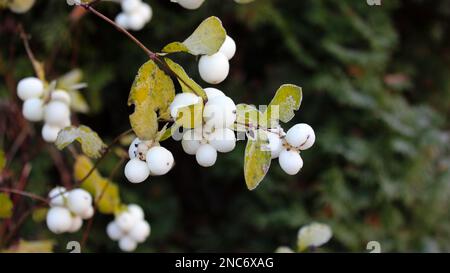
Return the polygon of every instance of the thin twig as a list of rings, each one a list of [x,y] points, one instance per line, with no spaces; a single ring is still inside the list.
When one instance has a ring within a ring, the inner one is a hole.
[[[43,202],[47,204],[49,204],[49,203],[47,199],[40,196],[32,193],[19,190],[6,188],[2,187],[1,189],[0,187],[0,192],[4,192],[21,195]]]

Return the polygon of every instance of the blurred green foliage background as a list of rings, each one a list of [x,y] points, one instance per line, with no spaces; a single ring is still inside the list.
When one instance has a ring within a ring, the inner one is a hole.
[[[186,10],[167,0],[144,0],[153,7],[153,19],[145,29],[134,34],[149,48],[157,51],[169,42],[185,39],[206,16],[217,15],[237,44],[237,53],[231,62],[229,79],[218,86],[237,102],[267,104],[280,84],[292,83],[302,86],[304,98],[299,112],[291,123],[307,122],[316,130],[317,141],[314,147],[302,154],[305,163],[301,174],[291,177],[283,173],[275,160],[267,177],[255,191],[247,191],[243,177],[244,142],[239,143],[234,152],[220,156],[214,168],[205,169],[197,165],[192,157],[183,152],[180,143],[169,139],[165,145],[175,154],[176,166],[167,176],[152,177],[145,183],[134,185],[127,183],[121,170],[114,180],[119,184],[123,201],[142,205],[153,230],[149,239],[137,249],[141,252],[205,251],[271,252],[279,245],[294,246],[297,228],[312,221],[319,221],[330,225],[335,235],[322,251],[364,251],[368,241],[379,240],[383,252],[400,251],[450,251],[450,138],[449,134],[450,116],[450,2],[421,0],[383,1],[381,6],[368,6],[365,0],[302,0],[257,0],[250,4],[240,5],[232,1],[207,0],[199,10]],[[146,60],[146,55],[120,32],[90,13],[75,21],[69,19],[72,9],[63,0],[37,0],[35,7],[25,15],[15,15],[5,10],[0,12],[0,94],[2,111],[0,121],[5,125],[0,144],[7,151],[25,123],[6,119],[6,111],[20,111],[20,101],[9,92],[18,79],[34,74],[20,39],[13,26],[20,22],[31,36],[30,43],[38,59],[46,61],[49,78],[54,78],[76,67],[82,68],[89,87],[83,92],[91,108],[91,113],[78,116],[79,122],[96,130],[106,142],[129,128],[127,100],[128,92],[137,70]],[[61,179],[50,157],[52,149],[45,146],[40,139],[40,125],[33,125],[35,136],[29,136],[11,167],[17,178],[24,163],[31,158],[32,168],[27,190],[44,195]],[[16,237],[31,240],[51,238],[58,242],[56,251],[65,251],[66,241],[81,239],[81,233],[58,236],[52,235],[42,222],[36,223],[30,218]],[[106,237],[105,228],[112,216],[97,215],[85,251],[95,252],[118,251],[117,245]],[[196,60],[190,56],[180,56],[175,59],[203,86],[208,87],[198,76]],[[98,4],[97,8],[112,19],[121,10],[117,4],[106,2]],[[108,176],[118,159],[113,154],[99,166],[103,175]],[[68,151],[63,151],[64,164],[70,169],[73,162]],[[17,210],[26,210],[32,201],[25,200]]]

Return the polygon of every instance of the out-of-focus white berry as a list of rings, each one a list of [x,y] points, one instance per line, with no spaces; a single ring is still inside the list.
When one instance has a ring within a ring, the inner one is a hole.
[[[228,59],[228,60],[232,59],[236,51],[236,44],[234,40],[229,36],[227,35],[225,40],[220,49],[219,48],[219,52],[222,52]]]
[[[128,207],[128,212],[130,212],[136,219],[140,220],[144,219],[144,212],[142,208],[139,205],[135,204],[129,204]]]
[[[203,113],[203,117],[205,121],[207,127],[220,128],[226,128],[232,126],[236,119],[236,106],[233,101],[233,100],[226,96],[217,96],[208,101],[205,105]]]
[[[298,250],[302,251],[310,247],[318,247],[324,244],[330,240],[332,236],[332,232],[331,228],[327,225],[319,223],[312,223],[308,225],[301,228],[298,232],[297,238],[297,242]]]
[[[58,134],[61,129],[59,127],[50,125],[48,124],[44,124],[44,125],[42,128],[41,134],[43,139],[47,142],[52,143],[56,141]]]
[[[94,214],[95,210],[94,212],[94,208],[95,207],[91,206],[89,207],[79,215],[82,219],[87,219],[91,218]]]
[[[70,97],[69,93],[63,90],[56,90],[51,93],[51,100],[55,101],[59,101],[64,103],[69,106],[70,106],[71,101],[71,97]]]
[[[33,98],[37,98],[41,96],[43,94],[44,90],[44,86],[41,80],[35,77],[28,77],[19,81],[17,88],[17,94],[19,98],[25,101],[26,100]]]
[[[12,1],[9,1],[8,4],[9,4],[9,8],[12,12],[20,14],[24,13],[30,10],[34,4],[35,2],[35,0],[16,0]]]
[[[199,103],[202,99],[200,97],[192,93],[178,93],[174,98],[174,99],[170,105],[169,108],[172,118],[176,119],[178,114],[178,110],[181,108],[191,105]]]
[[[79,216],[72,216],[71,223],[71,225],[69,229],[68,228],[68,232],[73,233],[79,231],[82,226],[83,222],[81,217]]]
[[[172,0],[172,2],[176,2],[177,3],[181,6],[187,9],[193,10],[198,8],[202,5],[205,0]]]
[[[152,10],[151,6],[146,3],[142,3],[139,9],[139,12],[145,21],[148,22],[152,19],[153,14],[153,10]]]
[[[125,211],[116,216],[115,220],[117,224],[122,231],[127,232],[136,224],[139,219],[135,218],[135,216],[131,213],[129,211]]]
[[[125,13],[121,12],[115,18],[115,23],[121,27],[127,29],[129,28],[128,20],[128,16]]]
[[[24,117],[28,120],[33,122],[40,121],[43,119],[44,115],[44,105],[42,100],[38,98],[30,98],[25,101],[23,105],[22,112]]]
[[[196,159],[199,165],[205,167],[210,167],[214,165],[216,161],[217,157],[217,151],[212,145],[208,144],[202,144],[197,151],[196,155]]]
[[[133,12],[138,9],[141,5],[142,4],[141,0],[122,0],[121,3],[122,10],[127,13],[129,13]]]
[[[173,166],[174,162],[174,158],[171,152],[165,148],[160,146],[155,146],[157,147],[152,147],[147,153],[146,158],[147,164],[151,174],[154,175],[163,175],[170,171],[170,170]]]
[[[88,209],[92,206],[92,196],[86,190],[82,189],[75,189],[70,191],[67,200],[67,205],[70,210],[74,213],[78,215],[82,214]]]
[[[194,155],[197,151],[201,144],[202,138],[202,134],[200,130],[199,130],[192,129],[187,131],[183,134],[181,143],[183,149],[187,154]]]
[[[289,129],[286,135],[286,140],[290,145],[300,149],[301,150],[305,150],[309,148],[314,144],[315,140],[315,135],[314,131],[310,125],[304,123],[300,123],[295,125]]]
[[[127,252],[131,252],[135,250],[137,246],[137,242],[134,240],[129,236],[123,236],[119,241],[119,248],[123,251]]]
[[[50,203],[50,206],[64,206],[65,204],[65,200],[67,200],[68,194],[67,190],[63,187],[57,186],[50,191],[48,195]]]
[[[52,233],[59,234],[65,232],[67,232],[70,228],[72,224],[72,217],[69,210],[67,208],[61,207],[51,207],[47,213],[46,220],[47,226]]]
[[[209,136],[208,140],[211,145],[219,152],[225,153],[230,152],[235,148],[236,144],[236,138],[234,133],[233,130],[226,128],[218,128]]]
[[[68,120],[70,120],[70,110],[68,106],[64,103],[59,101],[50,101],[45,108],[45,122],[51,125],[61,127],[61,128],[65,126],[66,125]]]
[[[271,158],[273,159],[277,158],[280,154],[283,148],[283,144],[281,139],[279,135],[275,133],[267,132],[267,136],[269,141],[269,148],[271,152]]]
[[[225,96],[225,94],[220,90],[216,88],[210,87],[206,88],[204,90],[207,96],[207,99],[210,100],[216,97],[221,96]]]
[[[280,154],[279,157],[279,162],[280,166],[286,173],[290,175],[294,175],[298,173],[303,166],[303,161],[300,155],[297,151],[285,149],[283,149]]]
[[[144,220],[139,220],[130,231],[128,235],[129,236],[134,240],[139,243],[143,243],[150,234],[151,230],[149,223]]]
[[[124,236],[124,233],[120,228],[114,220],[107,225],[106,231],[109,238],[115,241],[118,240]]]
[[[227,57],[221,52],[218,52],[210,56],[204,54],[200,59],[198,65],[199,73],[202,79],[206,82],[212,84],[216,84],[220,83],[225,80],[228,75],[229,71],[229,62]]]
[[[135,31],[141,30],[145,25],[146,23],[145,18],[139,12],[135,11],[131,12],[133,13],[127,14],[127,20],[128,28]]]
[[[132,183],[140,183],[146,180],[150,174],[150,171],[146,162],[142,161],[137,158],[132,158],[126,165],[124,171],[124,173],[127,179]]]

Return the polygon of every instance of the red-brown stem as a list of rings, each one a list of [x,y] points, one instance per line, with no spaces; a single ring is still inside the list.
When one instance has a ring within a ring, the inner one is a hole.
[[[38,195],[32,193],[19,190],[13,189],[5,188],[1,187],[3,188],[0,188],[0,192],[4,192],[9,193],[16,194],[28,197],[38,201],[45,202],[43,203],[49,204],[48,200],[45,198]]]

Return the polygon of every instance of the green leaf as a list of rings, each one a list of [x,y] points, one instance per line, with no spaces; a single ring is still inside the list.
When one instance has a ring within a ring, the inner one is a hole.
[[[264,116],[261,120],[261,122],[267,122],[271,120],[279,120],[285,123],[290,121],[294,116],[294,111],[298,110],[301,104],[302,98],[302,88],[295,85],[289,84],[284,84],[277,90],[275,95],[268,107],[264,113]]]
[[[116,210],[121,204],[119,190],[118,186],[114,183],[103,177],[101,175],[97,170],[94,170],[88,178],[83,181],[81,187],[89,192],[93,195],[94,199],[97,203],[97,207],[99,211],[104,214],[113,214]],[[94,165],[88,157],[84,156],[78,156],[75,161],[74,170],[75,179],[79,181],[83,179],[90,171]]]
[[[128,105],[135,104],[135,111],[130,117],[130,122],[134,132],[142,140],[150,140],[154,138],[158,129],[158,117],[155,111],[159,111],[160,118],[169,116],[168,112],[168,108],[175,95],[175,88],[173,82],[169,76],[157,66],[155,62],[151,60],[140,67],[131,89],[128,100]]]
[[[220,48],[225,40],[226,36],[226,32],[222,25],[220,19],[214,16],[211,16],[203,21],[191,35],[182,43],[178,42],[174,42],[167,45],[161,50],[166,53],[183,52],[187,52],[193,55],[211,55],[217,52]]]
[[[196,83],[193,79],[189,77],[183,68],[183,67],[168,58],[164,59],[173,72],[180,78],[177,78],[177,79],[181,87],[183,92],[188,92],[196,94],[196,95],[202,97],[205,101],[207,98],[207,96],[205,92],[201,86]]]
[[[48,212],[48,208],[38,208],[33,211],[32,216],[33,221],[37,222],[38,223],[43,222],[46,218],[46,216]]]
[[[78,127],[73,126],[62,129],[58,134],[58,136],[55,142],[56,147],[61,150],[63,149],[75,141],[80,142],[83,153],[90,157],[95,158],[99,158],[103,151],[106,146],[96,132],[92,131],[89,127],[82,125]]]
[[[254,135],[255,134],[253,138],[249,138],[245,149],[244,170],[245,179],[248,189],[251,190],[255,189],[263,179],[267,173],[270,167],[271,161],[271,153],[267,146],[269,141],[265,132],[261,130],[253,131]]]
[[[257,126],[258,124],[258,120],[261,113],[255,106],[246,104],[239,104],[237,105],[236,106],[236,130],[239,131],[243,132],[247,130],[247,125],[251,127],[252,125]]]
[[[3,170],[6,165],[6,157],[4,152],[1,148],[0,151],[0,173]]]
[[[3,193],[0,193],[0,219],[3,218],[9,218],[12,216],[13,210],[13,203],[7,194]]]

